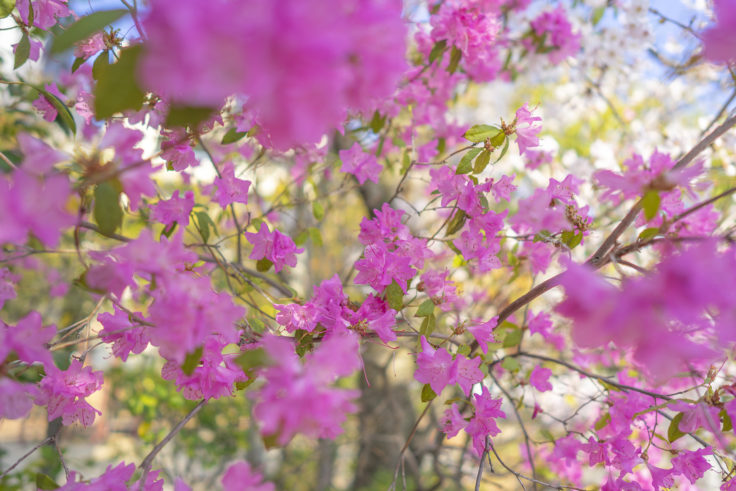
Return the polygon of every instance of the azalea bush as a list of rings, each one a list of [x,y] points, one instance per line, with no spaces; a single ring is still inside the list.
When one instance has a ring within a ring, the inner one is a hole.
[[[2,461],[2,488],[175,490],[198,489],[363,489],[736,489],[736,367],[732,359],[736,330],[735,113],[736,3],[718,0],[711,5],[640,0],[539,1],[525,0],[210,0],[162,0],[91,3],[62,0],[0,1],[3,34],[14,39],[3,56],[0,172],[0,429],[16,420],[47,421],[45,437]],[[132,434],[130,448],[84,463],[71,445],[90,437],[103,447],[116,430]]]

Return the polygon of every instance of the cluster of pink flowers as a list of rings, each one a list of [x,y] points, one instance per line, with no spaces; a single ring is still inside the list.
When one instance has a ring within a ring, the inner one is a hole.
[[[506,417],[505,412],[501,410],[502,398],[492,398],[487,387],[483,385],[481,393],[473,395],[473,404],[474,412],[472,417],[468,420],[463,417],[454,402],[444,413],[442,423],[442,429],[448,438],[455,436],[459,431],[464,430],[472,439],[473,450],[478,457],[482,456],[484,451],[488,449],[488,439],[501,433],[495,420]]]
[[[381,210],[374,210],[375,218],[371,219],[363,218],[359,238],[360,242],[365,246],[364,257],[356,262],[355,269],[359,272],[354,280],[355,284],[367,284],[380,293],[395,281],[405,293],[407,289],[407,283],[415,277],[417,270],[423,268],[425,259],[431,256],[431,252],[427,247],[425,242],[414,237],[407,226],[401,221],[405,213],[400,210],[392,209],[389,204],[384,204]]]
[[[381,100],[391,95],[405,69],[406,28],[401,17],[401,2],[394,0],[371,2],[356,0],[341,2],[338,6],[314,0],[290,0],[276,5],[266,0],[237,3],[215,0],[205,10],[197,0],[154,0],[144,24],[148,39],[140,74],[147,87],[171,100],[192,105],[222,105],[226,97],[235,94],[247,95],[247,106],[256,113],[263,134],[259,138],[281,149],[304,143],[317,142],[326,131],[340,125],[345,118],[346,109],[369,112]]]
[[[245,235],[249,242],[253,245],[253,249],[249,257],[256,260],[266,259],[272,263],[276,272],[278,272],[286,265],[293,267],[297,264],[296,254],[304,252],[304,248],[297,248],[293,240],[276,229],[271,232],[265,222],[262,222],[259,231],[255,233],[250,232],[246,232]]]
[[[568,297],[556,307],[559,313],[573,319],[572,337],[578,346],[591,348],[607,346],[611,342],[621,349],[631,349],[634,362],[643,370],[660,379],[666,378],[681,369],[706,363],[714,359],[716,346],[728,346],[736,340],[732,324],[736,314],[736,303],[731,293],[736,287],[731,277],[724,278],[722,272],[736,269],[736,256],[733,249],[718,251],[715,242],[706,241],[664,258],[655,272],[636,278],[624,280],[621,289],[615,288],[585,266],[570,264],[561,281]],[[715,276],[722,278],[716,287],[712,280]]]
[[[272,362],[259,373],[266,383],[253,395],[257,401],[254,412],[261,425],[261,432],[265,435],[276,436],[279,444],[284,445],[298,432],[311,437],[334,438],[342,432],[341,426],[348,414],[357,409],[351,401],[359,395],[359,391],[335,388],[331,386],[337,378],[350,375],[361,367],[358,340],[353,334],[344,333],[327,335],[313,352],[306,355],[303,362],[296,356],[292,340],[273,336],[264,337],[261,344]]]
[[[564,9],[560,5],[557,9],[550,11],[546,11],[541,14],[531,22],[532,29],[535,35],[534,40],[530,39],[525,40],[528,49],[538,52],[544,53],[549,52],[551,62],[558,63],[562,61],[569,56],[575,55],[579,51],[581,34],[574,32]]]
[[[484,375],[479,367],[482,360],[478,357],[470,358],[458,353],[454,357],[443,348],[433,348],[426,338],[422,337],[421,342],[422,351],[417,354],[417,368],[415,372],[415,379],[424,384],[428,384],[436,394],[440,394],[447,385],[458,384],[469,398],[473,386],[483,380]]]

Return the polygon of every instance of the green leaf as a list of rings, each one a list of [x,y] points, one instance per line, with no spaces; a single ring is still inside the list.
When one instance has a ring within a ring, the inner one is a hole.
[[[143,46],[136,45],[120,51],[117,63],[105,65],[101,63],[99,67],[97,76],[98,82],[94,91],[94,107],[96,119],[101,120],[109,118],[116,113],[128,110],[140,110],[145,100],[145,94],[138,84],[136,75],[138,60],[142,53]]]
[[[385,292],[385,297],[390,307],[398,312],[403,308],[403,291],[397,282],[394,279],[391,284],[386,287]]]
[[[86,61],[86,58],[82,57],[77,57],[73,63],[71,69],[72,73],[76,72],[79,67]]]
[[[263,444],[266,450],[270,450],[279,447],[278,439],[280,438],[278,433],[267,435],[262,435]]]
[[[312,211],[314,216],[317,221],[321,221],[324,217],[325,214],[323,205],[318,201],[313,201],[312,206]]]
[[[253,373],[254,369],[264,366],[268,360],[268,358],[263,348],[254,348],[256,349],[247,350],[235,358],[235,363],[241,367],[245,373],[249,375],[249,378]]]
[[[462,51],[454,46],[452,48],[450,61],[446,70],[450,73],[454,73],[457,69],[460,61],[462,57]]]
[[[309,238],[310,233],[308,229],[306,229],[297,234],[297,236],[293,239],[294,241],[296,246],[300,246],[304,245]]]
[[[223,137],[221,141],[222,145],[234,143],[238,141],[244,137],[248,132],[240,132],[235,128],[231,128]]]
[[[456,174],[466,174],[470,172],[473,168],[471,163],[474,158],[482,151],[482,148],[473,148],[466,152],[460,161],[456,170]]]
[[[644,229],[639,235],[637,240],[646,241],[655,237],[659,232],[659,227],[651,227]]]
[[[725,409],[722,409],[719,414],[723,421],[723,425],[722,430],[724,432],[730,432],[733,428],[733,424],[731,419],[729,415]]]
[[[58,116],[63,125],[74,134],[76,133],[76,123],[68,107],[55,95],[40,87],[31,86],[46,98],[54,107],[58,111]]]
[[[611,416],[609,412],[606,412],[605,414],[598,419],[595,423],[594,427],[596,431],[599,431],[605,427],[611,420]]]
[[[435,305],[431,299],[426,299],[418,308],[415,314],[415,317],[426,317],[433,314]]]
[[[26,31],[23,35],[16,48],[14,62],[14,69],[16,69],[23,65],[29,58],[31,45],[28,33]]]
[[[501,364],[502,367],[508,371],[513,372],[517,372],[520,368],[520,364],[516,358],[510,357],[506,357]]]
[[[102,233],[106,235],[111,235],[122,225],[123,219],[123,212],[120,203],[120,190],[109,181],[105,181],[96,186],[94,192],[94,201],[93,216]]]
[[[429,337],[433,333],[436,326],[436,318],[433,313],[425,317],[420,327],[420,336]],[[419,345],[419,338],[417,341]]]
[[[592,17],[592,22],[593,26],[595,26],[599,23],[603,16],[605,12],[606,8],[605,4],[604,6],[601,6],[594,9]]]
[[[645,216],[648,221],[655,217],[659,209],[661,201],[658,191],[654,190],[648,190],[644,195],[641,201],[641,203]]]
[[[319,247],[323,246],[323,242],[321,233],[319,229],[315,227],[310,227],[309,230],[309,235],[314,245]]]
[[[271,261],[265,257],[257,261],[256,266],[257,271],[262,272],[267,272],[273,265],[272,261]]]
[[[425,384],[422,389],[421,396],[421,401],[424,402],[428,402],[436,398],[438,396],[437,395],[433,390],[430,385],[431,384]]]
[[[202,357],[203,351],[203,347],[199,345],[194,351],[187,354],[183,363],[181,367],[182,371],[187,375],[191,375],[200,363]]]
[[[507,139],[506,135],[504,131],[500,130],[496,135],[490,138],[490,142],[493,147],[496,148],[501,146]]]
[[[471,142],[476,143],[483,142],[487,139],[497,136],[499,132],[504,133],[501,129],[495,126],[491,125],[479,124],[480,125],[475,125],[468,129],[463,136]]]
[[[494,164],[498,162],[504,157],[508,150],[510,140],[506,137],[504,145],[501,151],[501,152],[494,162]]]
[[[384,114],[383,117],[379,111],[375,111],[370,122],[369,121],[369,126],[372,132],[377,134],[384,127],[387,118]]]
[[[668,442],[672,443],[686,434],[679,429],[679,422],[684,418],[684,413],[680,412],[672,419],[669,426],[667,435],[668,437]]]
[[[93,63],[92,68],[92,75],[95,80],[98,80],[105,70],[109,65],[109,50],[105,50],[99,54]]]
[[[521,342],[523,335],[523,331],[519,328],[515,328],[515,329],[508,331],[503,341],[502,347],[507,348],[517,346]]]
[[[73,47],[75,43],[86,40],[98,32],[103,30],[106,26],[114,22],[129,12],[127,9],[116,9],[96,12],[81,18],[54,37],[50,51],[53,54],[57,54]]]
[[[445,51],[447,47],[447,40],[441,40],[434,45],[429,55],[429,63],[432,64],[436,60],[441,59],[441,56]]]
[[[193,106],[180,106],[174,105],[168,111],[165,124],[170,127],[188,127],[195,128],[201,123],[210,118],[215,110],[209,107]]]
[[[478,156],[475,161],[473,169],[473,173],[480,174],[486,168],[490,161],[490,152],[488,149],[484,149]]]
[[[15,7],[16,1],[14,0],[0,0],[0,18],[4,18],[10,15]]]
[[[564,230],[561,235],[562,242],[567,245],[569,249],[573,249],[581,243],[583,236],[583,232],[577,232],[569,230]]]
[[[446,236],[452,235],[461,229],[465,223],[467,216],[463,210],[458,210],[448,224],[446,231]]]
[[[195,214],[199,231],[204,243],[207,243],[210,237],[210,231],[209,226],[211,222],[211,219],[208,214],[204,211],[197,211]]]
[[[35,482],[38,489],[45,490],[51,490],[56,489],[60,487],[52,478],[45,474],[41,473],[37,473],[35,478]]]

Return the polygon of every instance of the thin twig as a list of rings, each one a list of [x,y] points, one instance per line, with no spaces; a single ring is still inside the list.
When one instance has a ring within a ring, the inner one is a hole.
[[[150,471],[153,461],[158,453],[173,439],[189,420],[196,415],[202,407],[206,404],[207,400],[203,399],[170,431],[151,451],[140,464],[139,468],[143,469],[143,473],[140,482],[145,484],[146,477]]]

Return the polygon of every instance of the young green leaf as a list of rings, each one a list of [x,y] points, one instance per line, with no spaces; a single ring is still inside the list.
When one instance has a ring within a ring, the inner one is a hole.
[[[659,193],[655,190],[648,190],[644,195],[642,199],[641,203],[645,216],[648,221],[656,216],[660,206],[661,200]]]
[[[105,235],[111,235],[122,225],[123,217],[123,212],[119,202],[120,198],[120,191],[109,180],[96,185],[94,192],[94,199],[93,216],[101,232]]]
[[[492,138],[503,132],[501,129],[495,126],[483,124],[478,124],[480,125],[475,125],[468,129],[463,136],[468,140],[474,143],[484,142],[487,138]]]
[[[480,174],[486,168],[490,161],[490,150],[484,149],[478,156],[475,161],[473,169],[474,174]]]
[[[415,317],[426,317],[432,314],[435,306],[431,299],[426,299],[418,308],[415,314]]]
[[[94,109],[96,119],[102,120],[111,117],[116,113],[128,110],[140,110],[145,100],[145,94],[137,82],[137,71],[138,61],[143,49],[141,45],[136,45],[120,51],[118,63],[96,66],[98,70],[97,77],[98,82],[94,91]]]
[[[28,33],[26,31],[23,35],[16,48],[14,60],[14,69],[16,69],[23,65],[29,58],[31,45]]]
[[[457,167],[456,174],[465,174],[469,173],[473,169],[471,161],[482,151],[482,148],[473,148],[465,153]]]

